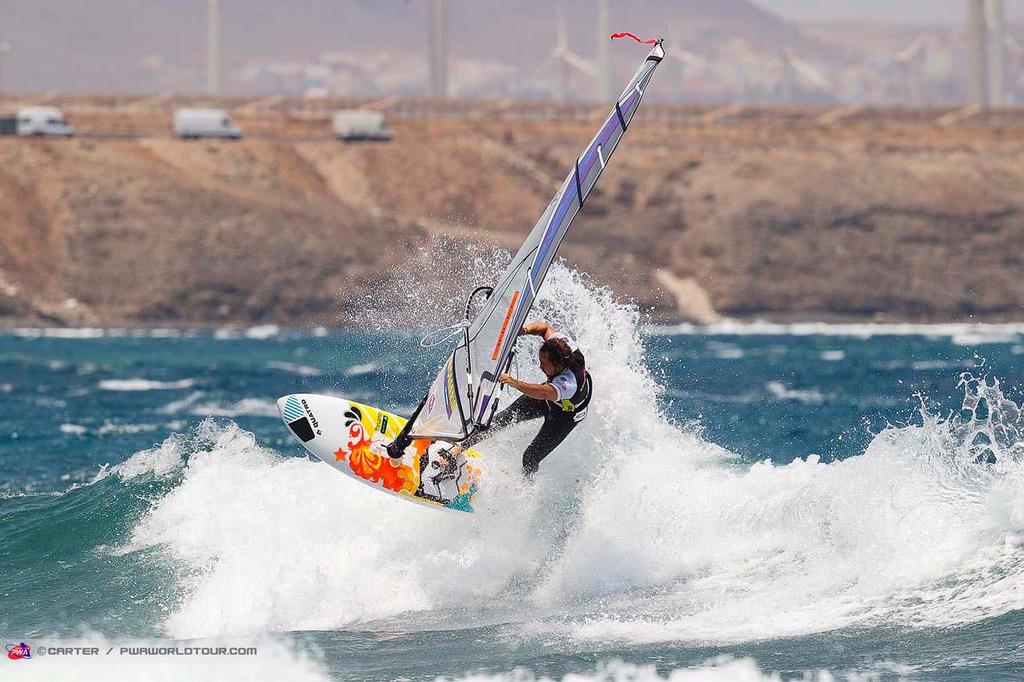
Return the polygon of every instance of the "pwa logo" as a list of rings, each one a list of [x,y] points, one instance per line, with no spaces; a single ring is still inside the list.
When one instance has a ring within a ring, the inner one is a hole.
[[[31,646],[24,642],[6,646],[7,656],[10,660],[29,659],[31,658]]]

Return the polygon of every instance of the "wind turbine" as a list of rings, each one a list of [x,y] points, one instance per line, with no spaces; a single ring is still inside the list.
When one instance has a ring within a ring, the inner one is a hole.
[[[767,59],[760,53],[756,51],[743,39],[737,37],[724,42],[719,49],[720,56],[715,63],[716,71],[724,70],[730,74],[730,80],[734,81],[738,74],[740,86],[739,101],[747,101],[751,99],[757,100],[777,94],[782,88],[782,81],[786,74],[784,66],[775,60]]]
[[[4,42],[0,42],[0,95],[2,95],[2,80],[3,72],[2,74],[3,60],[7,53],[11,52],[11,47],[8,42],[2,41]]]
[[[793,73],[815,89],[825,93],[834,98],[839,99],[838,91],[829,79],[821,73],[821,71],[799,56],[793,48],[787,47],[781,51],[781,57],[783,64],[783,83],[785,98],[788,102],[790,98],[789,87],[791,85],[789,73]]]
[[[566,22],[563,5],[560,1],[556,6],[556,42],[546,59],[540,64],[534,72],[535,76],[551,66],[558,66],[560,75],[560,89],[557,99],[565,100],[570,87],[571,72],[575,70],[591,78],[596,78],[599,73],[598,67],[570,50],[568,44]]]
[[[987,108],[990,102],[989,97],[987,41],[987,23],[985,13],[985,0],[969,0],[968,5],[968,28],[967,26],[969,75],[968,86],[970,105],[980,108]]]
[[[220,38],[220,5],[219,0],[208,0],[207,33],[207,91],[209,95],[215,96],[220,93],[221,61]]]
[[[597,33],[597,65],[598,69],[597,82],[597,94],[599,101],[605,101],[611,99],[613,95],[613,88],[611,78],[610,37],[609,0],[598,0]]]
[[[925,31],[916,36],[912,42],[893,56],[893,60],[900,71],[903,78],[907,98],[910,103],[916,105],[920,104],[919,91],[917,87],[917,79],[914,67],[915,62],[924,54],[929,42],[929,36]]]
[[[430,90],[432,98],[439,99],[446,98],[448,94],[447,33],[447,0],[431,0],[428,12],[429,30],[429,56],[431,85]]]
[[[673,95],[677,97],[680,93],[678,88],[687,73],[692,70],[698,75],[706,72],[709,68],[711,63],[707,58],[679,47],[684,42],[677,26],[670,31],[671,39],[667,46],[663,45],[667,59],[678,64],[677,77],[672,79],[673,89]]]
[[[921,79],[934,81],[948,78],[953,63],[952,42],[956,39],[949,33],[922,32],[909,44],[892,57],[894,63],[902,73],[906,93],[910,103],[917,105],[922,103],[921,90],[917,85]]]
[[[1005,38],[1005,46],[1012,53],[1014,58],[1011,62],[1011,72],[1009,75],[1010,91],[1008,94],[1008,104],[1015,104],[1015,92],[1024,85],[1024,46],[1010,33],[1006,31]]]
[[[1003,0],[990,0],[987,4],[988,43],[987,47],[989,59],[989,93],[991,106],[1002,107],[1006,105],[1005,96],[1005,36],[1008,35],[1006,29],[1005,13]]]

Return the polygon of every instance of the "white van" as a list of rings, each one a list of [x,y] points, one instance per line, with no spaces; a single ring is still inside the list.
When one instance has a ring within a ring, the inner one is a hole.
[[[58,108],[36,106],[19,109],[17,117],[17,134],[24,136],[55,136],[70,137],[74,135],[74,128],[65,121],[62,113]]]
[[[177,136],[188,139],[197,138],[222,138],[237,139],[241,138],[241,132],[230,119],[225,111],[220,109],[180,108],[175,110],[173,120],[173,133]]]
[[[333,129],[336,138],[348,141],[369,140],[387,141],[393,139],[393,132],[387,125],[381,112],[370,110],[338,110],[333,113]]]

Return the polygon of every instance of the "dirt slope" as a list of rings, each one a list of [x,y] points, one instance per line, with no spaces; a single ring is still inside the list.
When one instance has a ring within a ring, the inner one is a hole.
[[[360,146],[284,135],[230,142],[175,141],[157,132],[130,139],[26,140],[0,137],[0,315],[72,323],[334,323],[373,286],[384,286],[416,248],[442,237],[514,247],[529,230],[595,126],[594,121],[485,123],[471,120],[397,120],[395,143]],[[910,319],[1024,319],[1024,280],[1020,275],[1024,234],[1024,129],[1010,126],[940,127],[933,124],[761,125],[676,125],[637,121],[561,249],[564,257],[619,293],[651,308],[655,319],[741,315]]]

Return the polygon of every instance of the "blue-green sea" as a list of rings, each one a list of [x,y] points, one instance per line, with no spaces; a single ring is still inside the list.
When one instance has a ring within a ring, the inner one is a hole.
[[[420,348],[418,333],[396,330],[353,332],[259,328],[236,331],[13,329],[0,334],[0,637],[35,647],[98,645],[102,656],[38,654],[27,660],[0,660],[2,679],[283,679],[393,680],[476,677],[619,679],[834,679],[1011,680],[1024,678],[1024,427],[1019,411],[1024,385],[1024,326],[910,326],[722,324],[708,328],[644,327],[636,310],[563,274],[537,312],[578,335],[599,392],[584,424],[544,463],[535,481],[523,481],[517,459],[536,425],[525,424],[483,443],[484,481],[472,516],[411,505],[363,486],[308,458],[279,421],[274,399],[292,392],[332,393],[406,413],[414,406],[446,351]],[[257,656],[121,655],[125,642],[138,646],[256,646]],[[525,341],[517,371],[532,376],[532,350]]]

